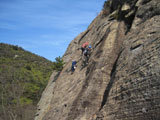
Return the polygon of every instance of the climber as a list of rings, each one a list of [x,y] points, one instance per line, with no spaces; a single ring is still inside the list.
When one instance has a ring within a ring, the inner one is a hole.
[[[91,54],[92,48],[90,44],[89,46],[84,49],[83,56],[83,65],[81,66],[86,66],[88,63],[89,58]]]
[[[71,69],[72,73],[74,72],[77,66],[76,63],[77,65],[77,61],[73,60],[72,61],[72,65]]]
[[[82,56],[85,49],[88,45],[90,43],[86,42],[81,46],[82,54]]]

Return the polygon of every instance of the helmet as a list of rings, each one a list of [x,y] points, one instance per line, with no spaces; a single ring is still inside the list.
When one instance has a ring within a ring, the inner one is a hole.
[[[90,44],[88,48],[92,48]]]

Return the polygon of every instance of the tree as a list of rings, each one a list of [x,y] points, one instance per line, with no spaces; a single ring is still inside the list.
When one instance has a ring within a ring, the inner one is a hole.
[[[53,63],[53,69],[57,71],[58,72],[60,72],[63,68],[64,63],[62,58],[59,56],[58,58],[57,56],[55,60],[57,61]]]

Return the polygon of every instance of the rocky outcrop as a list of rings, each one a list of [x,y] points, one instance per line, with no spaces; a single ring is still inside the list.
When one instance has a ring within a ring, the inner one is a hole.
[[[160,6],[158,0],[123,0],[118,2],[115,0],[110,0],[106,6],[111,9],[105,8],[110,11],[105,15],[102,11],[90,25],[86,31],[82,33],[73,40],[69,46],[63,58],[66,64],[65,65],[59,76],[54,84],[53,92],[50,98],[51,102],[48,104],[49,108],[45,113],[42,112],[39,116],[42,114],[45,116],[38,118],[45,120],[160,120],[160,101],[159,103],[160,95],[159,93],[160,89],[160,60],[160,28],[159,30],[160,22],[159,10]],[[89,63],[86,67],[82,67],[82,61],[80,47],[87,40],[93,47],[92,53],[89,59]],[[71,75],[70,69],[72,60],[78,61],[76,71]]]

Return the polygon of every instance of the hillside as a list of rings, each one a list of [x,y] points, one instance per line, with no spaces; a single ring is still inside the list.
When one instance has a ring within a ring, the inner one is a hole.
[[[101,12],[93,21],[86,30],[78,35],[70,44],[63,57],[66,64],[58,78],[53,75],[52,78],[57,80],[48,84],[38,105],[37,112],[35,120],[160,120],[160,42],[160,4],[159,0],[109,0],[104,3],[103,9]],[[89,58],[89,64],[82,68],[82,59],[80,47],[85,41],[92,45],[92,52]],[[77,61],[77,67],[73,74],[70,70],[73,59]],[[49,93],[50,97],[45,98]]]
[[[0,43],[0,120],[32,120],[34,116],[35,112],[36,105],[40,98],[42,93],[48,82],[50,76],[53,70],[53,63],[50,61],[44,58],[31,53],[27,51],[26,51],[20,47],[6,44]]]

